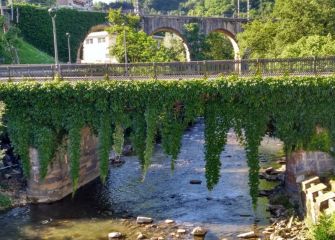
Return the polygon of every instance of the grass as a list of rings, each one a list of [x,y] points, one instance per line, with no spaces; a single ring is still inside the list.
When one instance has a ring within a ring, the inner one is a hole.
[[[10,207],[12,203],[11,204],[11,199],[7,196],[3,194],[0,193],[0,210],[3,209]]]
[[[331,240],[335,239],[335,214],[328,216],[321,216],[319,220],[318,224],[312,227],[312,236],[314,240]]]
[[[30,44],[26,42],[22,39],[19,39],[17,46],[19,58],[20,60],[20,64],[49,64],[54,63],[54,58],[43,52],[39,50]]]

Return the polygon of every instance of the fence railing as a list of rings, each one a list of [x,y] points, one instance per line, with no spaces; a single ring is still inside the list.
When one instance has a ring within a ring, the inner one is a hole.
[[[258,75],[267,76],[300,75],[327,75],[335,73],[335,56],[318,58],[314,57],[308,58],[274,59],[258,59],[246,60],[204,61],[182,62],[156,63],[142,63],[120,64],[71,64],[49,65],[0,65],[0,79],[5,80],[37,79],[37,80],[50,79],[58,75],[65,79],[93,79],[101,79],[105,78],[121,80],[142,79],[154,78],[155,79],[176,79],[199,78],[205,77],[212,78],[219,76],[237,75],[243,77]]]

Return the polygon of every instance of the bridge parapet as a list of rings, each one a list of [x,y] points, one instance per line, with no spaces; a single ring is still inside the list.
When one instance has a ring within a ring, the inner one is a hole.
[[[53,202],[61,199],[73,192],[73,188],[70,173],[70,164],[66,149],[59,149],[51,165],[49,165],[48,172],[44,180],[40,179],[38,152],[35,148],[30,148],[31,172],[31,176],[28,182],[28,186],[27,190],[28,196],[33,202],[40,203]],[[81,132],[81,145],[80,168],[79,180],[78,187],[81,187],[97,178],[100,174],[98,156],[97,154],[98,138],[92,134],[89,128],[84,128]]]
[[[220,29],[226,31],[230,33],[231,37],[235,37],[237,33],[242,32],[242,24],[249,22],[244,18],[236,18],[214,17],[207,17],[185,16],[175,16],[153,15],[142,15],[143,27],[144,31],[148,34],[152,34],[161,29],[170,29],[181,34],[183,33],[184,27],[185,24],[194,23],[198,23],[200,27],[200,31],[204,34],[207,35],[212,32]]]

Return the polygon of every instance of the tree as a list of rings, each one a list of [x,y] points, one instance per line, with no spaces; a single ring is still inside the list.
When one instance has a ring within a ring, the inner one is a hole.
[[[3,30],[0,31],[0,54],[6,63],[19,63],[18,55],[17,51],[16,46],[18,43],[18,36],[20,32],[19,28],[14,27],[10,27],[7,31],[8,32],[4,32]],[[4,29],[5,19],[4,21],[4,16],[0,16],[0,29]]]
[[[138,16],[130,14],[124,15],[121,13],[121,9],[117,10],[111,10],[109,13],[109,21],[111,25],[108,30],[110,33],[116,35],[116,44],[112,46],[110,51],[111,55],[116,56],[119,62],[125,62],[125,51],[124,40],[126,40],[128,62],[159,62],[176,61],[176,54],[172,50],[167,48],[163,45],[158,43],[153,37],[148,35],[140,29],[140,19]]]
[[[208,60],[217,60],[230,59],[234,59],[234,51],[233,47],[231,43],[224,34],[216,32],[213,32],[206,37],[205,42],[205,47],[204,51],[205,59]]]
[[[239,34],[238,38],[242,53],[247,54],[252,57],[277,57],[281,55],[282,49],[291,44],[295,43],[303,37],[316,35],[325,36],[329,34],[334,35],[335,33],[335,1],[331,0],[308,0],[304,1],[298,0],[276,0],[273,11],[269,16],[246,25],[243,33]]]
[[[291,57],[299,57],[322,56],[331,56],[335,55],[335,39],[330,35],[326,36],[312,35],[314,36],[310,36],[304,37],[297,41],[296,43],[287,45],[283,50],[280,56],[280,57],[284,58]]]

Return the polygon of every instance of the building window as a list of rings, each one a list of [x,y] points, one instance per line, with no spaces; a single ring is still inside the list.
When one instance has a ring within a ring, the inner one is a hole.
[[[105,38],[98,38],[98,43],[104,43],[105,42]]]
[[[86,44],[93,44],[93,39],[86,39]]]

